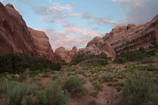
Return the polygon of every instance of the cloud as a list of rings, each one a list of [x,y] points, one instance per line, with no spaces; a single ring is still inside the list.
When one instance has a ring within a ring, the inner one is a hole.
[[[120,25],[126,25],[130,23],[137,24],[135,25],[143,24],[149,21],[151,21],[154,16],[158,14],[158,8],[157,4],[158,6],[158,1],[156,0],[138,0],[140,1],[136,0],[129,0],[129,2],[122,2],[121,7],[119,8],[124,9],[130,8],[130,10],[127,14],[127,19],[120,21]]]
[[[0,0],[0,2],[3,2],[5,0]]]
[[[110,1],[117,2],[128,2],[132,0],[112,0]]]
[[[65,30],[61,32],[57,32],[53,30],[55,29],[40,29],[45,32],[46,32],[47,36],[48,35],[51,45],[54,50],[57,48],[62,46],[69,50],[72,49],[73,46],[75,46],[79,48],[85,47],[87,43],[88,42],[93,38],[96,36],[101,36],[101,33],[97,33],[93,31],[85,29],[83,29],[74,25],[74,24],[67,22],[62,22],[64,23],[59,24],[63,26]]]

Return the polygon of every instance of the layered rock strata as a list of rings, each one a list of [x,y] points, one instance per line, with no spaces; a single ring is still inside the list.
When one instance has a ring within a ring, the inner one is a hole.
[[[155,42],[158,43],[158,15],[156,15],[151,21],[144,24],[137,26],[133,24],[129,24],[126,28],[126,26],[118,26],[111,31],[110,33],[106,33],[106,35],[102,38],[104,41],[108,41],[112,46],[116,53],[119,53],[123,51],[134,50],[136,50],[141,47],[145,47],[145,48],[149,47],[150,44],[151,46],[151,42]]]

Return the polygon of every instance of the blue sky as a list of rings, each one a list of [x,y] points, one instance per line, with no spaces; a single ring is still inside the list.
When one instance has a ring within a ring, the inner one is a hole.
[[[158,0],[0,0],[4,5],[11,3],[18,10],[23,17],[26,22],[27,26],[32,28],[36,30],[41,30],[45,32],[49,38],[50,43],[54,51],[57,48],[62,46],[66,48],[67,49],[71,49],[75,45],[78,49],[86,46],[87,43],[96,36],[104,37],[105,33],[109,33],[114,27],[123,25],[127,26],[127,24],[135,24],[137,25],[145,23],[151,20],[154,16],[158,14]]]

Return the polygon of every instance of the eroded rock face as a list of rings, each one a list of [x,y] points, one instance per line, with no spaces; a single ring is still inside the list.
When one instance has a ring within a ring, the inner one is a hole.
[[[36,55],[37,57],[41,57],[45,59],[48,59],[53,61],[53,52],[48,41],[48,37],[42,32],[33,30],[33,29],[28,28],[25,22],[22,17],[19,13],[20,12],[16,11],[12,4],[7,4],[5,7],[0,1],[0,55],[4,55],[6,53],[11,53],[9,52],[18,53],[23,53],[32,55]],[[31,31],[31,35],[30,33]]]
[[[28,28],[32,36],[34,44],[35,44],[35,54],[38,58],[39,57],[51,60],[52,62],[54,59],[54,55],[53,51],[49,42],[49,39],[45,33],[41,31],[33,30],[32,28]]]
[[[109,41],[116,53],[119,53],[123,51],[134,50],[135,50],[141,47],[147,47],[152,44],[151,43],[151,42],[155,42],[158,43],[158,30],[157,32],[158,26],[158,15],[156,15],[152,20],[151,22],[148,22],[144,24],[142,24],[138,26],[134,25],[135,24],[130,24],[125,28],[123,29],[125,30],[117,31],[113,31],[113,30],[109,33],[107,33],[102,39],[105,41]]]
[[[94,39],[89,42],[88,43],[86,47],[86,48],[79,49],[78,54],[81,55],[88,55],[93,54],[97,55],[102,53],[103,51],[108,57],[112,57],[114,60],[115,56],[115,52],[109,42],[104,41],[103,39],[99,37],[95,37]]]
[[[9,4],[8,4],[5,6],[4,7],[2,3],[0,3],[0,55],[2,55],[6,53],[12,52],[16,52],[32,54],[34,53],[34,48],[33,50],[34,45],[32,37],[28,30],[28,29],[24,20],[23,20],[21,15],[14,9],[13,5]]]
[[[77,57],[77,49],[75,45],[72,49],[73,50],[69,50],[71,51],[65,49],[64,47],[60,47],[55,50],[55,61],[57,62],[61,62],[63,60],[67,63],[69,63],[74,59]]]

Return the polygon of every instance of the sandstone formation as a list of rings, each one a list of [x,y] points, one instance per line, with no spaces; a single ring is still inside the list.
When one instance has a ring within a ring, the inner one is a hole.
[[[89,42],[88,43],[86,47],[86,48],[79,49],[78,54],[81,55],[88,55],[93,54],[97,55],[102,53],[103,51],[108,57],[112,57],[114,60],[115,56],[115,52],[109,42],[105,41],[101,38],[99,37],[95,37],[94,39]]]
[[[49,59],[53,61],[53,50],[52,50],[48,41],[48,37],[42,32],[33,30],[29,28],[29,31],[25,22],[19,12],[15,10],[15,9],[12,4],[7,4],[5,7],[0,1],[0,55],[5,55],[3,54],[11,52],[16,53],[23,53],[33,55],[47,59]],[[31,35],[30,33],[31,31]]]
[[[53,51],[49,42],[49,39],[44,32],[35,30],[31,29],[33,28],[28,28],[32,36],[34,44],[35,44],[35,54],[38,58],[39,57],[51,60],[52,62],[54,59],[54,55]]]
[[[106,33],[106,35],[102,38],[104,41],[108,41],[112,46],[116,53],[119,53],[123,51],[134,50],[136,50],[141,47],[145,47],[145,48],[149,47],[150,44],[151,46],[151,42],[155,42],[158,43],[158,15],[156,15],[152,20],[151,22],[148,22],[144,24],[137,26],[133,24],[129,24],[126,28],[126,26],[118,26],[111,31],[110,33]]]
[[[58,62],[65,61],[66,63],[70,63],[71,61],[77,57],[77,49],[75,45],[72,49],[73,50],[69,50],[71,51],[65,49],[64,47],[60,47],[55,50],[55,56],[54,54],[55,57],[55,61]]]

